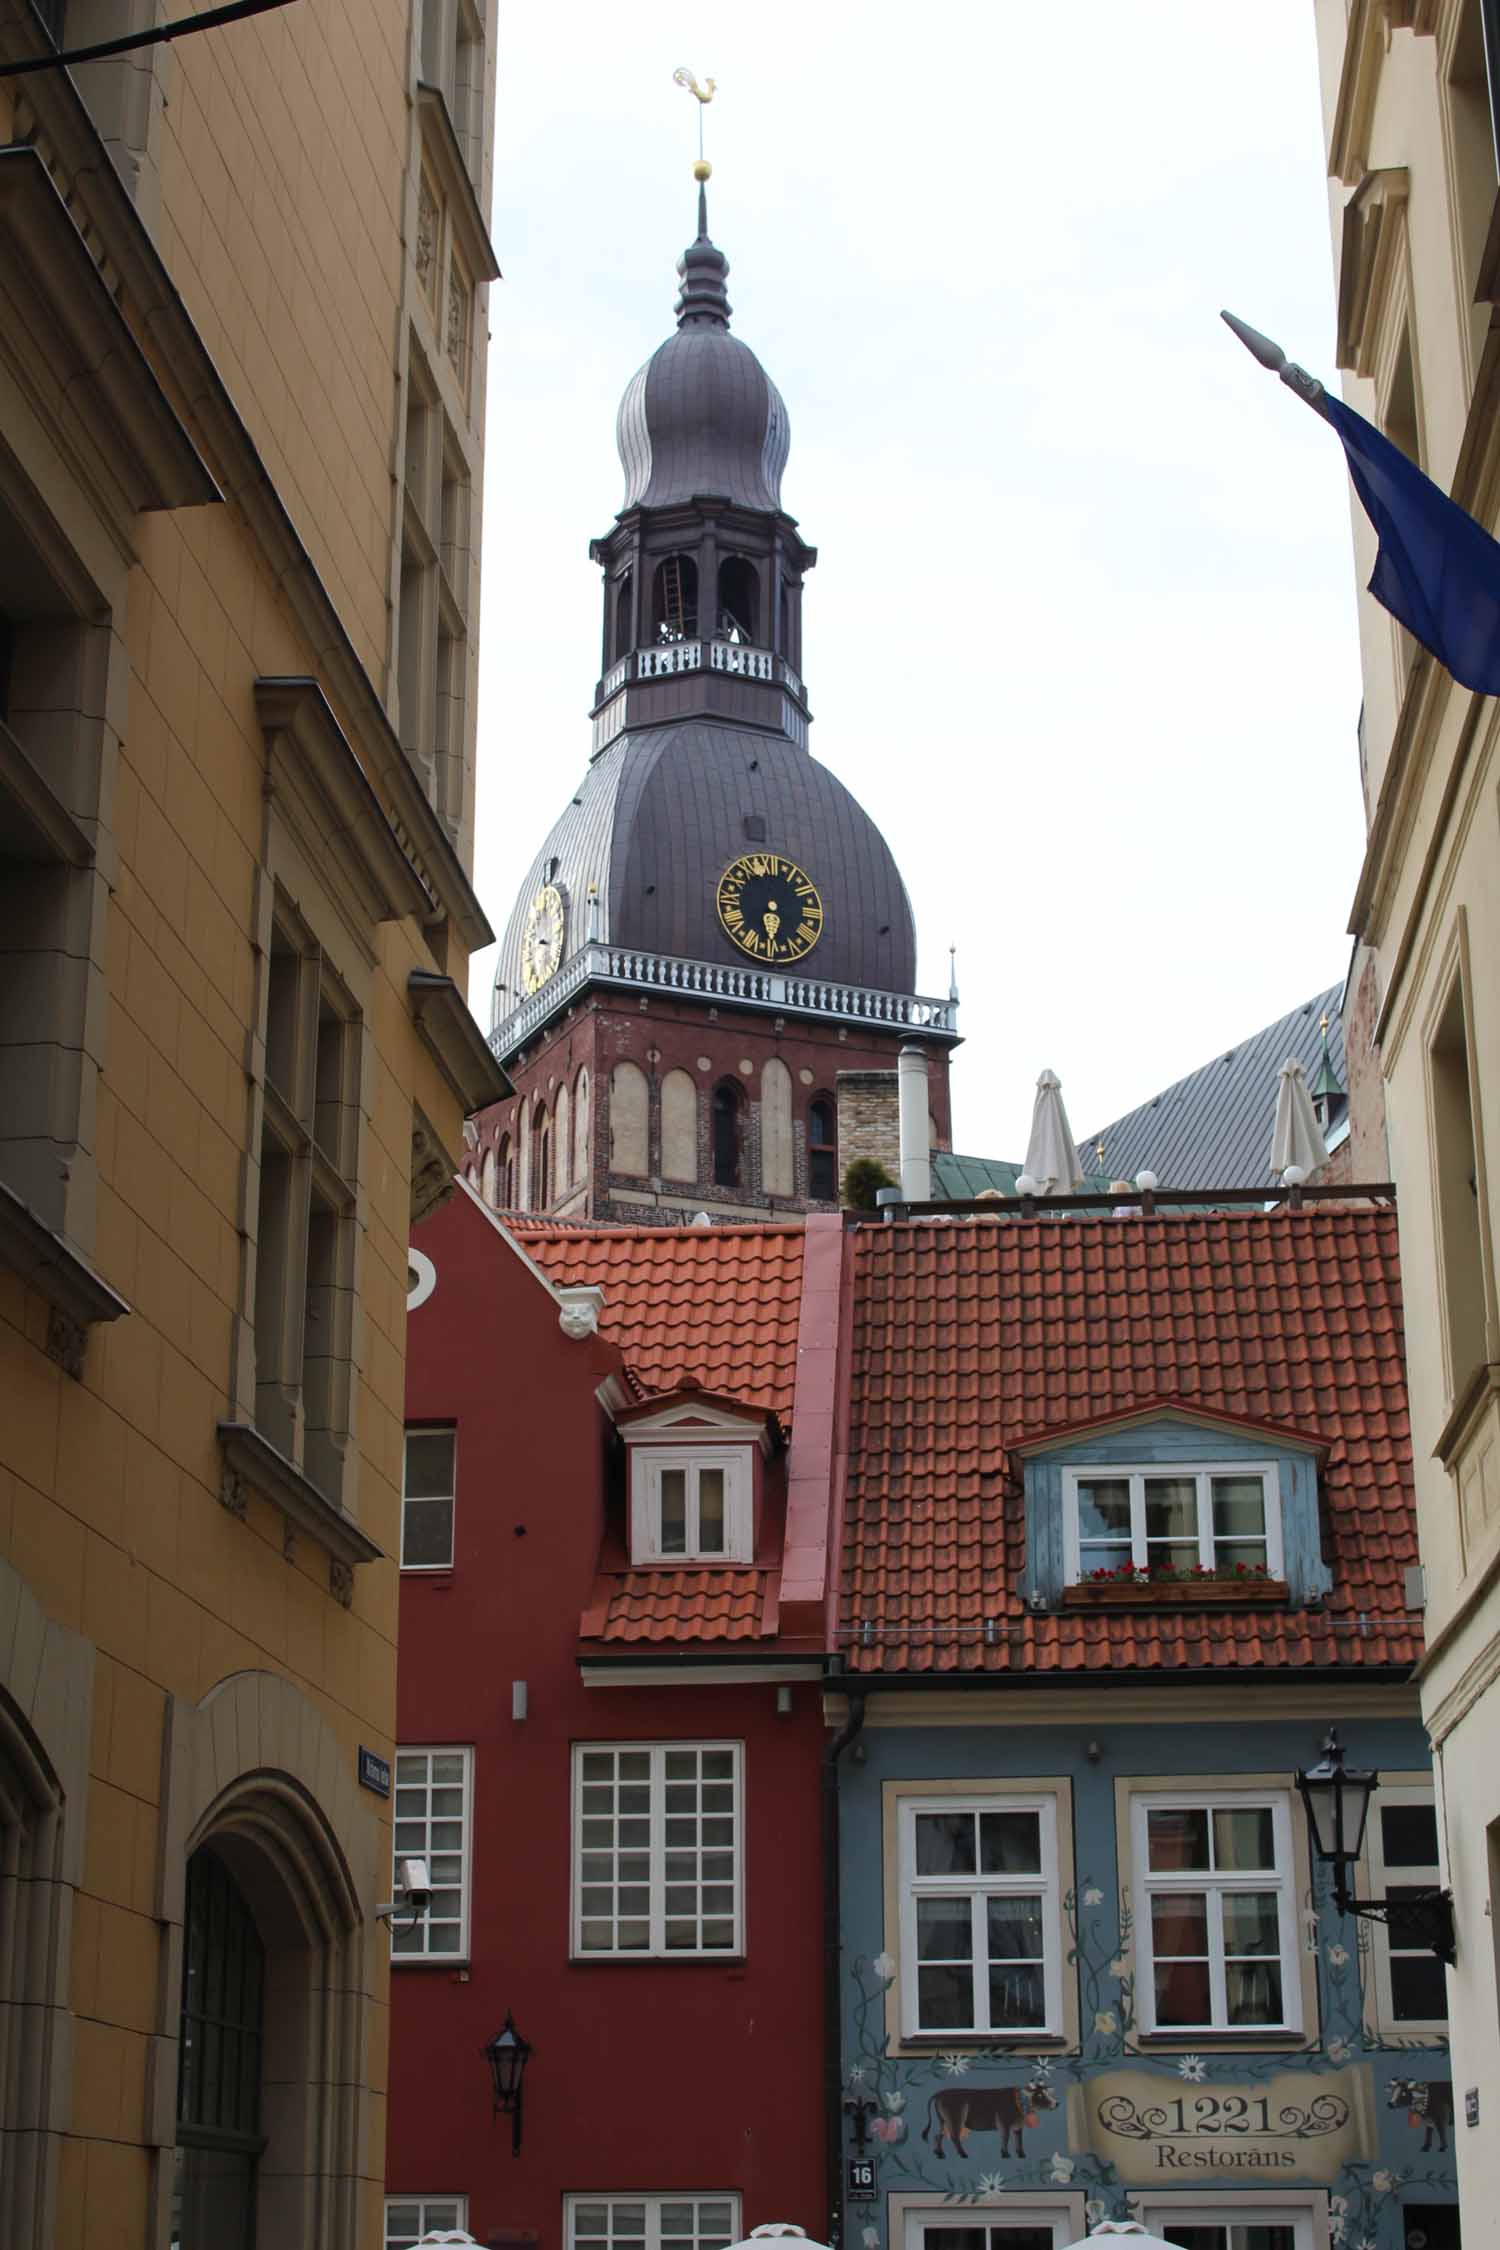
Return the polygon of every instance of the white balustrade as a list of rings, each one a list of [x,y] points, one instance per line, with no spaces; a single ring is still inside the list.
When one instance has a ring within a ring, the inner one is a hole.
[[[702,644],[698,641],[681,641],[639,650],[636,656],[637,677],[643,679],[692,672],[702,669]]]
[[[775,677],[775,660],[770,652],[727,641],[715,641],[711,646],[711,666],[717,671],[769,681]]]
[[[544,986],[493,1028],[489,1045],[502,1062],[526,1043],[566,1001],[589,983],[689,994],[740,1005],[772,1006],[808,1018],[834,1018],[853,1023],[957,1034],[957,1003],[898,994],[749,967],[744,968],[593,943],[577,950]]]

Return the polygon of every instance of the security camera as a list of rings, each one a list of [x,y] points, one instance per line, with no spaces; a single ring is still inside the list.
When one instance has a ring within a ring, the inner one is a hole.
[[[404,1932],[414,1928],[429,1910],[432,1902],[432,1886],[427,1860],[417,1857],[403,1857],[396,1860],[396,1899],[375,1909],[377,1918]]]

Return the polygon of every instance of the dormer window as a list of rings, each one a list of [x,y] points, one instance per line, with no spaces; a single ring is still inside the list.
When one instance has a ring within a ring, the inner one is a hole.
[[[1068,1582],[1087,1584],[1108,1576],[1146,1576],[1281,1579],[1283,1566],[1277,1471],[1274,1464],[1223,1463],[1147,1469],[1129,1465],[1064,1469],[1063,1490]]]
[[[642,1402],[620,1412],[616,1418],[625,1442],[628,1467],[630,1560],[633,1565],[698,1563],[742,1566],[754,1562],[763,1465],[775,1444],[775,1419],[739,1400],[689,1390]]]
[[[632,1448],[633,1561],[750,1561],[752,1554],[751,1445],[700,1451],[680,1447]]]

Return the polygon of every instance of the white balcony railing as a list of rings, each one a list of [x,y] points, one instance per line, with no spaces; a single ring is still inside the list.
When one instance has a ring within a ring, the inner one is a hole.
[[[595,943],[579,948],[541,989],[494,1026],[489,1040],[494,1053],[502,1062],[522,1047],[564,1004],[590,983],[701,997],[732,1006],[773,1007],[785,1013],[866,1026],[957,1036],[957,1002],[889,993],[776,970],[714,964]]]
[[[689,639],[641,648],[617,660],[600,682],[599,699],[602,704],[630,680],[647,680],[709,670],[786,686],[801,700],[805,695],[803,682],[794,668],[771,651],[724,639]]]

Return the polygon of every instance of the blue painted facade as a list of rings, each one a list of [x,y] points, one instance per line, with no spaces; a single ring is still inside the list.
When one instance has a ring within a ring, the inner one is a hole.
[[[874,2200],[848,2204],[844,2240],[851,2250],[909,2250],[909,2221],[929,2208],[943,2226],[997,2224],[1032,2200],[1073,2196],[1085,2221],[1153,2215],[1166,2194],[1205,2207],[1227,2191],[1240,2225],[1283,2198],[1302,2198],[1313,2250],[1406,2250],[1410,2209],[1456,2202],[1447,2047],[1378,2027],[1366,1989],[1372,1970],[1372,1926],[1336,1915],[1322,1870],[1303,1871],[1295,1892],[1298,1962],[1315,1962],[1316,2012],[1295,2041],[1248,2033],[1140,2037],[1132,1905],[1117,1828],[1118,1784],[1184,1776],[1230,1791],[1243,1776],[1285,1788],[1299,1840],[1304,1822],[1291,1777],[1317,1756],[1332,1697],[1326,1684],[1283,1674],[1265,1679],[1282,1712],[1290,1690],[1306,1696],[1305,1716],[1261,1718],[1258,1682],[1238,1680],[1244,1720],[1206,1719],[1203,1697],[1185,1685],[1131,1698],[1123,1721],[1109,1717],[1135,1683],[1116,1672],[1098,1678],[1096,1705],[1072,1703],[1082,1716],[1045,1721],[1038,1691],[972,1688],[962,1696],[963,1718],[923,1723],[917,1694],[902,1697],[899,1724],[881,1723],[899,1680],[871,1685],[859,1755],[840,1764],[843,2084],[850,2104],[863,2105],[864,2148],[850,2114],[845,2154],[874,2164]],[[1071,1984],[1076,2036],[1048,2042],[926,2044],[904,2053],[899,2031],[899,1871],[887,1867],[892,1796],[901,1785],[943,1783],[959,1794],[978,1783],[1061,1780],[1072,1840],[1060,1863],[1065,1984]],[[1424,1733],[1412,1717],[1360,1716],[1360,1691],[1342,1691],[1337,1711],[1351,1762],[1416,1776],[1431,1767]],[[965,2151],[943,2127],[938,2098],[951,2092],[1016,2088],[1017,2132],[973,2128]],[[1136,2133],[1155,2115],[1164,2137],[1132,2145],[1127,2173],[1101,2152],[1095,2113],[1108,2101]],[[1104,1435],[1099,1458],[1120,1458],[1119,1433]],[[1039,1498],[1055,1456],[1032,1463]],[[1336,2115],[1349,2117],[1339,2140],[1319,2136]],[[1217,2159],[1226,2134],[1236,2141],[1233,2162]]]

